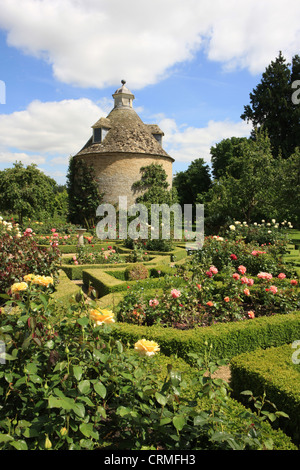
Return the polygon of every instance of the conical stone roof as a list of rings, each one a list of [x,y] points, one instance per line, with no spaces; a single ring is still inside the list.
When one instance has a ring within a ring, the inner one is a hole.
[[[115,106],[106,118],[100,118],[92,127],[94,128],[101,127],[107,131],[104,139],[100,142],[94,142],[92,136],[89,140],[77,155],[80,156],[91,154],[96,154],[119,153],[128,153],[153,155],[167,157],[174,161],[162,147],[153,134],[164,134],[157,125],[144,124],[138,115],[134,110],[131,105],[127,105],[120,104],[120,95],[129,96],[134,97],[129,90],[125,87],[123,82],[123,86],[114,93],[115,102]]]

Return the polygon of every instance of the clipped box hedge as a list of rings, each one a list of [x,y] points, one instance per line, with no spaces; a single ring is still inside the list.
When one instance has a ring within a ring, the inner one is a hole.
[[[85,286],[92,286],[97,292],[99,298],[115,292],[127,291],[127,289],[138,286],[143,288],[146,292],[150,289],[161,288],[163,283],[163,275],[169,271],[169,267],[164,271],[164,265],[159,265],[162,276],[158,278],[158,265],[152,270],[148,269],[153,273],[154,277],[150,277],[136,281],[123,280],[120,275],[120,266],[108,270],[106,269],[89,269],[83,270],[82,275],[83,282]],[[183,279],[174,277],[174,288],[185,282]],[[112,274],[115,272],[117,277]],[[124,266],[124,273],[126,268]],[[128,267],[127,263],[126,267]]]
[[[290,435],[295,443],[300,444],[300,364],[296,365],[292,360],[295,350],[291,343],[276,347],[271,347],[267,350],[259,349],[251,353],[245,353],[233,358],[230,363],[231,373],[231,386],[233,390],[233,396],[241,401],[245,402],[246,398],[239,394],[245,390],[251,390],[255,396],[261,397],[264,391],[266,392],[266,398],[276,405],[277,409],[284,412],[289,415],[290,419],[281,418],[279,422],[280,427],[289,435]],[[300,332],[299,329],[297,338],[300,339]]]
[[[182,330],[158,326],[141,326],[123,323],[116,323],[113,329],[113,335],[123,341],[132,344],[139,339],[144,338],[158,342],[164,354],[169,355],[175,354],[189,362],[188,353],[193,352],[203,355],[207,349],[207,345],[212,345],[211,354],[212,358],[219,359],[230,359],[239,354],[246,352],[254,351],[259,348],[268,348],[274,346],[278,346],[295,341],[300,338],[300,312],[294,312],[294,313],[269,317],[261,317],[254,319],[231,323],[221,324],[217,324],[207,327],[203,327],[187,330]]]
[[[60,270],[59,275],[59,283],[57,284],[55,292],[52,294],[52,298],[57,301],[64,302],[68,301],[75,295],[80,291],[80,286],[79,286],[74,283],[70,282],[69,278],[68,277],[64,272],[65,271]]]
[[[83,280],[83,271],[88,270],[98,270],[96,269],[104,270],[108,270],[118,268],[124,269],[132,264],[137,264],[135,263],[126,263],[108,264],[110,263],[102,264],[93,264],[75,265],[71,265],[62,263],[60,267],[67,275],[69,279],[74,280]],[[148,266],[154,266],[158,265],[163,266],[169,264],[169,260],[167,256],[159,255],[153,257],[148,261],[142,263]]]

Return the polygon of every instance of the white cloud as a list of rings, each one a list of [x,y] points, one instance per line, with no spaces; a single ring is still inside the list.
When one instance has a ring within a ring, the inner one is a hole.
[[[40,165],[38,164],[43,164],[46,162],[46,158],[44,156],[38,155],[32,155],[22,152],[15,152],[3,151],[5,152],[0,152],[0,163],[15,163],[16,161],[20,161],[24,164],[27,165],[35,163],[35,164]]]
[[[299,51],[299,28],[300,4],[299,0],[226,0],[184,0],[128,0],[124,2],[116,0],[32,0],[0,0],[0,27],[6,30],[8,44],[18,48],[31,55],[44,59],[52,66],[55,77],[65,83],[86,87],[105,87],[119,84],[121,78],[125,78],[133,89],[137,89],[149,84],[154,84],[167,75],[175,64],[192,59],[196,51],[202,47],[210,60],[220,62],[225,69],[248,68],[252,73],[261,72],[281,50],[288,59]]]
[[[69,155],[73,154],[78,152],[86,142],[92,133],[91,127],[102,115],[106,115],[102,109],[89,100],[84,98],[76,100],[65,100],[58,102],[47,102],[35,101],[31,102],[26,110],[0,115],[0,150],[7,152],[10,150],[13,154],[16,148],[20,149],[24,152],[37,152],[44,156],[52,155],[56,157],[59,156],[64,156],[67,164]]]
[[[221,121],[217,122],[212,120],[207,123],[207,126],[202,128],[177,126],[176,122],[172,119],[164,118],[159,123],[160,128],[163,129],[165,134],[163,144],[164,148],[168,151],[169,155],[173,157],[176,162],[190,162],[198,158],[203,158],[206,162],[210,163],[210,148],[223,139],[233,137],[249,137],[252,127],[243,121],[237,122],[233,122],[229,120]]]

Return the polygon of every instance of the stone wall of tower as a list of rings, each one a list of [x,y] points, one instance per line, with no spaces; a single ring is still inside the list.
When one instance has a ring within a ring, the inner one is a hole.
[[[82,155],[79,157],[94,169],[100,192],[104,194],[103,202],[117,204],[119,200],[119,196],[127,196],[128,205],[134,204],[137,196],[142,193],[133,192],[132,188],[132,184],[141,179],[140,168],[152,164],[161,164],[166,173],[168,178],[169,188],[172,188],[172,159],[167,157],[143,154],[122,153],[92,154]]]

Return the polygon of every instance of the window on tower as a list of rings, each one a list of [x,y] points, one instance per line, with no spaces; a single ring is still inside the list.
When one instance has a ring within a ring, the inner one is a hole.
[[[104,139],[109,129],[107,129],[99,127],[100,128],[94,128],[93,131],[93,143],[101,143]]]

